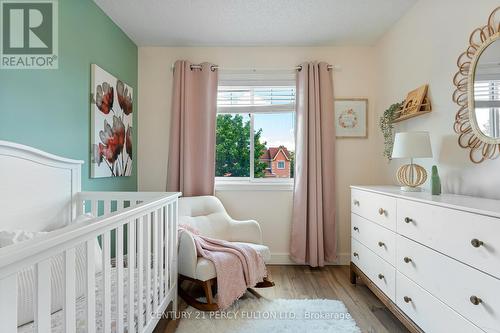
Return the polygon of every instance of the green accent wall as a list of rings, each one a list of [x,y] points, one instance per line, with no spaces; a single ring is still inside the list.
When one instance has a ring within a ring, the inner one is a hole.
[[[54,154],[85,161],[82,172],[82,190],[133,191],[137,190],[137,95],[138,47],[111,20],[92,0],[59,0],[59,70],[0,70],[0,139],[32,146]],[[134,88],[134,160],[132,176],[126,177],[90,179],[90,70],[93,62]]]

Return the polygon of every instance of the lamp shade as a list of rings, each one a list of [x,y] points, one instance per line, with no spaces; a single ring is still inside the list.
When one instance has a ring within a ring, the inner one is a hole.
[[[400,132],[396,133],[394,143],[392,154],[392,158],[423,158],[432,157],[432,151],[430,141],[429,132]]]

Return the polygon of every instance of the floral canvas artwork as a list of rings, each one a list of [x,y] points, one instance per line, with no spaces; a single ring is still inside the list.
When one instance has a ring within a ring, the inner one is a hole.
[[[128,85],[115,77],[98,66],[93,63],[91,71],[92,97],[91,101],[91,142],[91,177],[96,178],[126,176],[130,176],[132,171],[133,157],[133,89]]]
[[[337,99],[335,102],[335,121],[336,137],[358,137],[367,138],[367,117],[368,99]]]

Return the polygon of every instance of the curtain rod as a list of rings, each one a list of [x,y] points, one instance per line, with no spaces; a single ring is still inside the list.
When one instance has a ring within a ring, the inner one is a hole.
[[[329,65],[327,66],[328,70],[340,70],[341,68],[340,66],[336,65]],[[256,68],[228,68],[225,70],[259,70]],[[193,64],[189,67],[192,69],[201,69],[203,65],[199,64]],[[212,72],[213,71],[221,69],[223,70],[225,69],[217,65],[212,65],[211,68]],[[302,67],[303,66],[299,65],[292,68],[291,69],[299,71],[302,70]],[[266,68],[262,70],[281,70],[284,68]],[[175,65],[173,63],[172,68],[173,71]]]

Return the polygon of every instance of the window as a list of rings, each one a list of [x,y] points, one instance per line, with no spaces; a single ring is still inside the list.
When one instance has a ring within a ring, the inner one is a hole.
[[[500,137],[500,80],[492,79],[488,80],[479,80],[474,82],[474,87],[475,113],[477,122],[479,127],[483,133],[491,137],[496,138]]]
[[[287,80],[267,79],[271,76],[265,75],[256,80],[254,75],[238,75],[238,79],[224,77],[222,72],[218,90],[217,108],[216,145],[216,178],[218,182],[236,181],[253,182],[290,182],[293,177],[293,168],[295,145],[295,75],[288,74]]]

